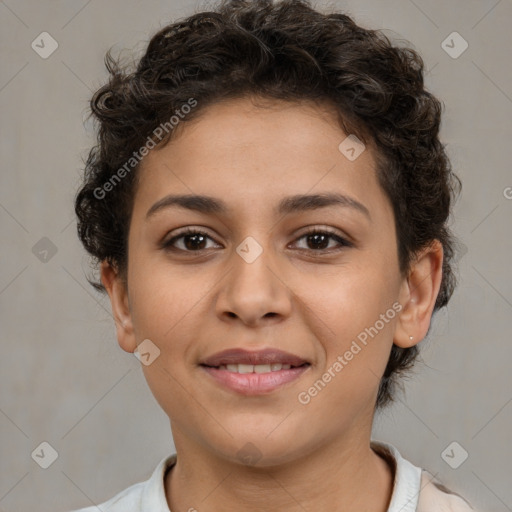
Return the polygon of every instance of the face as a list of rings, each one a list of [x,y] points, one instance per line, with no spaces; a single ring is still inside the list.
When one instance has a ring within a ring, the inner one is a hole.
[[[117,325],[120,346],[131,353],[144,339],[147,364],[142,366],[153,395],[170,418],[174,436],[228,460],[238,460],[245,451],[257,450],[261,465],[283,462],[343,439],[369,438],[377,390],[393,343],[408,347],[412,326],[429,328],[422,317],[403,307],[413,295],[407,279],[400,275],[392,206],[377,181],[373,148],[369,146],[352,162],[337,148],[346,137],[330,111],[313,104],[272,102],[269,108],[259,108],[246,98],[208,106],[196,120],[187,123],[178,137],[159,150],[152,151],[142,162],[129,233],[127,289],[105,264],[101,276],[109,292],[115,315],[125,323]],[[429,320],[439,281],[432,282],[430,292],[417,296]],[[206,195],[211,201],[171,201],[169,196]],[[229,349],[241,349],[226,355],[215,356]]]

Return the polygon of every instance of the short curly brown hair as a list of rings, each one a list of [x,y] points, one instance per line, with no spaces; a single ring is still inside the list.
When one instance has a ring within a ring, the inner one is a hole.
[[[441,287],[433,311],[446,305],[457,282],[452,268],[456,241],[447,225],[452,203],[462,184],[453,172],[444,147],[438,137],[441,119],[441,102],[424,88],[423,59],[411,48],[394,46],[381,31],[361,28],[347,14],[318,12],[305,0],[287,0],[275,3],[270,0],[223,0],[211,11],[197,13],[178,22],[167,25],[152,37],[145,53],[134,67],[124,66],[107,52],[105,63],[110,74],[109,82],[95,93],[90,103],[93,115],[98,123],[98,144],[91,149],[85,166],[84,181],[75,198],[78,236],[96,264],[106,259],[126,279],[127,241],[134,196],[137,184],[137,165],[114,184],[111,179],[146,141],[155,139],[155,130],[192,98],[199,104],[182,121],[195,119],[206,106],[225,99],[250,96],[290,101],[308,100],[329,102],[345,133],[355,134],[362,142],[375,142],[378,180],[393,205],[400,271],[406,276],[414,254],[436,239],[442,243],[444,254]],[[403,349],[394,344],[379,388],[376,407],[380,408],[392,401],[398,374],[412,367],[419,352],[417,346]],[[170,130],[157,144],[164,144],[178,131]],[[104,292],[102,283],[88,279],[93,286]],[[116,186],[104,187],[109,182]]]

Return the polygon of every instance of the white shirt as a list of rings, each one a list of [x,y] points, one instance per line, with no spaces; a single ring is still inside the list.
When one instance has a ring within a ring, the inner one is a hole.
[[[403,458],[393,445],[379,441],[371,440],[372,448],[387,459],[395,468],[395,477],[393,490],[388,512],[475,512],[468,502],[458,495],[450,491],[437,481],[431,474]],[[170,512],[165,495],[164,478],[167,470],[175,464],[177,455],[173,454],[162,459],[148,480],[134,484],[104,503],[74,511],[75,512],[98,512],[98,508],[103,512]]]

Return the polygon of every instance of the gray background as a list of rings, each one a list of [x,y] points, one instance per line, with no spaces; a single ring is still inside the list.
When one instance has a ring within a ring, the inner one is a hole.
[[[170,20],[189,15],[202,6],[197,2],[173,1],[69,0],[63,1],[7,0],[0,2],[1,65],[0,88],[1,157],[0,218],[3,250],[0,271],[0,317],[2,336],[0,366],[0,512],[31,511],[63,511],[103,501],[134,482],[146,479],[162,457],[174,450],[167,419],[148,390],[137,359],[118,348],[108,298],[95,293],[84,278],[90,264],[77,239],[72,200],[78,185],[82,160],[93,141],[90,123],[85,123],[88,97],[104,80],[103,56],[110,46],[140,51],[151,34]],[[454,167],[464,182],[463,192],[455,210],[454,229],[468,248],[460,263],[460,284],[447,309],[437,315],[432,335],[422,345],[425,365],[420,365],[397,404],[378,416],[373,437],[394,443],[409,460],[430,470],[449,486],[458,490],[482,510],[501,512],[512,509],[511,463],[512,385],[509,368],[512,355],[509,323],[512,311],[512,283],[510,270],[512,194],[512,142],[512,4],[510,0],[391,0],[355,0],[316,4],[347,11],[363,26],[386,29],[389,36],[408,39],[426,60],[426,84],[446,104],[442,133]],[[60,46],[48,59],[42,59],[30,46],[42,31],[49,32]],[[57,461],[43,470],[30,456],[43,440],[51,444],[58,453]],[[455,440],[470,454],[458,469],[452,469],[440,455]],[[455,30],[470,44],[467,50],[455,60],[440,45]],[[58,250],[41,261],[33,247],[45,236]]]

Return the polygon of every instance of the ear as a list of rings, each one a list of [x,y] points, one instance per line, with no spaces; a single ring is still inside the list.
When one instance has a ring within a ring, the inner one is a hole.
[[[104,261],[100,265],[101,275],[101,282],[105,287],[110,298],[113,316],[115,321],[118,342],[121,348],[128,352],[133,353],[137,346],[135,337],[133,327],[126,284],[117,271],[108,262]]]
[[[443,249],[441,242],[436,239],[431,244],[416,255],[407,278],[405,278],[401,286],[399,302],[403,307],[397,322],[393,343],[401,348],[408,348],[417,344],[426,336],[435,304],[440,288],[442,279]]]

